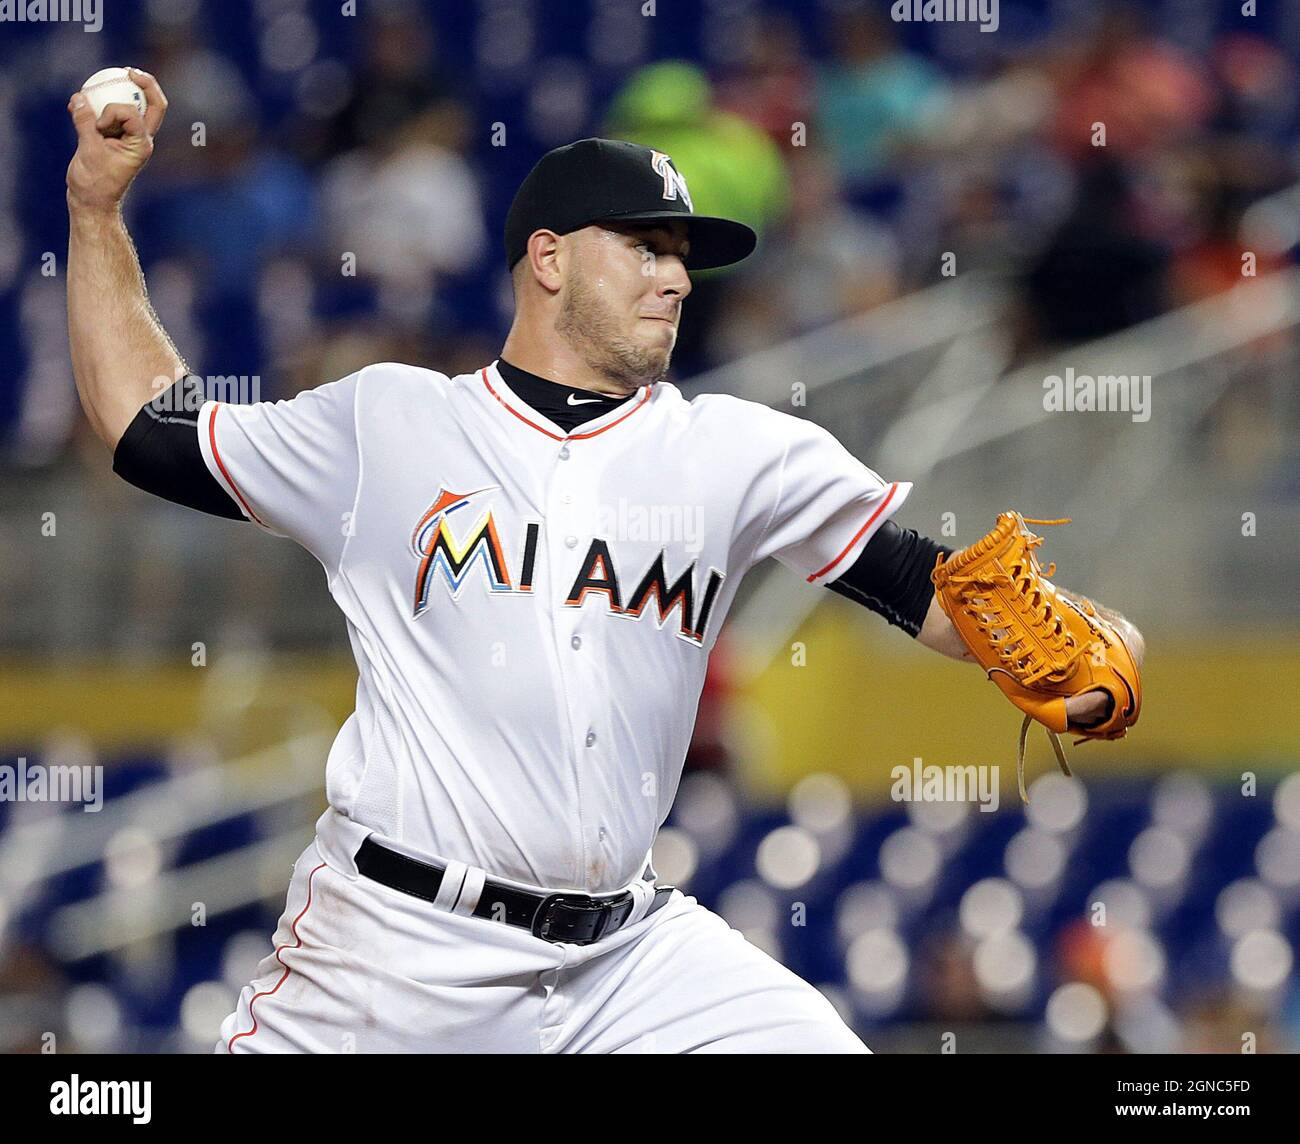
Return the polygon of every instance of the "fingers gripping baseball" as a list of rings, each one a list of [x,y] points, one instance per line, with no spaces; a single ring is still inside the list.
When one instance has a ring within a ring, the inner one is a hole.
[[[130,78],[144,93],[148,105],[143,113],[133,104],[116,102],[105,105],[97,116],[91,99],[83,92],[78,92],[69,99],[68,110],[77,133],[78,146],[66,172],[69,200],[80,206],[103,209],[113,208],[120,202],[134,179],[152,155],[154,136],[160,127],[166,112],[167,101],[155,78],[137,69],[129,69]]]

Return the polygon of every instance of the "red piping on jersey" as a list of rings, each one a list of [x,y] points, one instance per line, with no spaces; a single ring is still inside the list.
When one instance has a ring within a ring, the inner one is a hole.
[[[220,455],[215,436],[215,423],[216,415],[221,405],[216,403],[209,419],[209,437],[212,454],[220,471],[240,505],[250,518],[263,527],[267,527],[252,509],[236,485],[229,473]]]
[[[481,369],[482,377],[488,390],[505,409],[525,423],[553,440],[562,441],[580,440],[596,436],[616,426],[643,406],[651,395],[650,387],[646,387],[646,391],[633,407],[614,421],[596,430],[563,436],[553,433],[529,419],[508,404],[492,386],[488,377],[486,366]]]
[[[856,544],[861,537],[875,522],[889,504],[898,488],[898,482],[890,484],[889,490],[883,501],[840,553],[829,563],[822,568],[807,577],[807,582],[811,583],[820,578],[833,569]]]
[[[312,885],[315,874],[327,864],[323,862],[310,872],[308,882],[308,896],[306,904],[290,926],[295,940],[294,945],[277,947],[275,957],[284,967],[284,971],[272,989],[255,994],[249,1003],[249,1013],[253,1018],[252,1028],[231,1037],[227,1044],[227,1053],[233,1053],[233,1043],[242,1037],[250,1037],[258,1031],[258,1023],[253,1011],[253,1005],[259,997],[274,995],[292,972],[280,957],[282,951],[289,948],[300,948],[303,939],[297,934],[297,925],[312,904]]]

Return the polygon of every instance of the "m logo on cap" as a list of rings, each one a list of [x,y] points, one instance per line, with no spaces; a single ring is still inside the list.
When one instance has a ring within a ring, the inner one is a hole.
[[[689,211],[693,212],[693,206],[685,179],[673,166],[670,158],[667,154],[657,151],[652,151],[652,167],[663,179],[664,183],[662,197],[669,201],[676,200],[679,194]]]

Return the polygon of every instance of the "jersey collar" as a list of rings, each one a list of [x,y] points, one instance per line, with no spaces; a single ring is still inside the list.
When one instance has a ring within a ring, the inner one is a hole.
[[[648,384],[640,387],[635,397],[599,417],[590,420],[568,432],[523,401],[506,383],[497,368],[497,361],[479,370],[479,379],[490,404],[501,410],[508,419],[558,441],[577,441],[597,436],[613,428],[634,415],[650,401],[654,387]]]

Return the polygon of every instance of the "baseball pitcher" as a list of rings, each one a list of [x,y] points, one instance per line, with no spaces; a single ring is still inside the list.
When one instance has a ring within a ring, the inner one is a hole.
[[[294,872],[273,948],[224,1024],[217,1052],[867,1052],[824,997],[690,897],[657,879],[650,848],[673,803],[711,650],[746,572],[770,557],[876,612],[937,652],[978,662],[1006,695],[1051,732],[1114,739],[1138,718],[1141,636],[1121,616],[1057,589],[1038,566],[1025,519],[1009,511],[988,537],[957,553],[892,522],[912,486],[876,475],[816,424],[726,395],[686,398],[665,378],[694,270],[733,264],[752,252],[756,236],[743,223],[695,214],[687,184],[667,154],[625,142],[587,138],[544,155],[516,193],[503,236],[517,312],[499,358],[459,377],[420,364],[378,363],[285,401],[243,405],[185,400],[194,379],[153,312],[119,206],[148,159],[167,104],[155,78],[135,71],[148,111],[111,103],[98,117],[80,94],[69,103],[79,142],[68,170],[70,344],[79,398],[121,477],[151,493],[297,541],[317,558],[344,618],[358,670],[355,710],[340,729],[325,766],[328,806]],[[681,506],[702,523],[698,535],[648,536],[617,524],[627,506]]]

